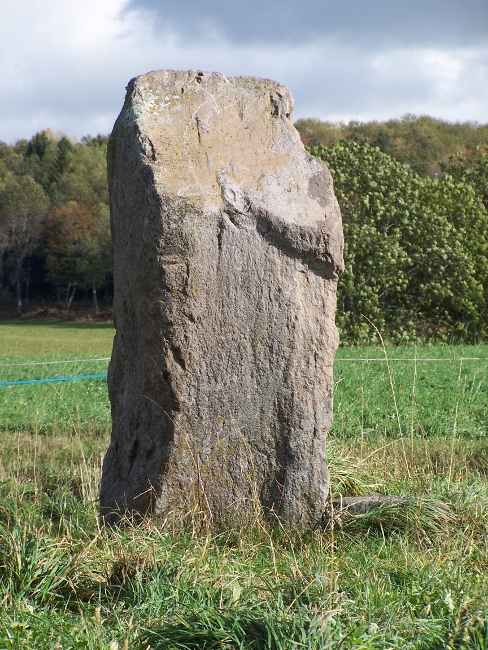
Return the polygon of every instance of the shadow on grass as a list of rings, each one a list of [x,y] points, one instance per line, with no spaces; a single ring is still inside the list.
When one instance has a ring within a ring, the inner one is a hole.
[[[41,320],[37,321],[33,320],[0,320],[0,326],[18,327],[19,329],[24,328],[42,328],[65,329],[107,329],[114,330],[113,322],[89,322],[67,321],[51,321]]]
[[[329,624],[321,620],[302,620],[302,616],[275,617],[261,610],[253,613],[236,610],[227,612],[212,610],[202,612],[198,615],[192,615],[175,623],[144,632],[140,639],[142,648],[147,644],[154,650],[164,650],[168,648],[184,648],[190,650],[230,649],[255,650],[282,650],[293,647],[320,648],[324,650],[335,647],[339,639]],[[302,644],[306,637],[306,645]]]

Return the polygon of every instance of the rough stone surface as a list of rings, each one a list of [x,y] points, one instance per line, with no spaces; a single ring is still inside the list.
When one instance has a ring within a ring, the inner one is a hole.
[[[205,511],[213,522],[250,512],[259,504],[292,525],[303,528],[317,523],[323,515],[329,487],[324,446],[332,415],[332,366],[338,340],[334,319],[337,280],[342,268],[342,227],[330,175],[324,164],[307,154],[291,121],[292,97],[284,86],[269,80],[190,71],[156,71],[132,80],[109,142],[109,178],[115,258],[115,341],[108,375],[113,422],[112,440],[104,462],[101,492],[102,513],[110,523],[122,514],[151,512],[168,519],[195,510]]]

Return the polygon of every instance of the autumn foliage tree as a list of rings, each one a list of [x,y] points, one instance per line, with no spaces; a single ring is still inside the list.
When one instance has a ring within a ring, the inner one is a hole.
[[[45,251],[48,276],[56,286],[58,299],[63,298],[68,309],[70,307],[77,288],[91,288],[95,312],[98,310],[97,287],[105,282],[108,275],[112,273],[112,246],[111,242],[108,207],[103,202],[92,206],[72,201],[67,204],[53,210],[47,217],[45,227]]]

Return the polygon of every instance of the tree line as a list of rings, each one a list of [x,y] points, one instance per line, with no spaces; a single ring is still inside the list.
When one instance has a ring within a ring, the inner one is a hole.
[[[408,163],[411,168],[422,176],[434,177],[442,174],[441,164],[449,161],[450,156],[458,152],[468,154],[479,146],[486,146],[488,142],[488,126],[470,122],[452,123],[426,116],[407,115],[400,119],[393,119],[383,122],[374,121],[366,122],[351,121],[347,123],[322,121],[314,119],[302,119],[295,123],[304,144],[312,147],[321,145],[327,148],[342,141],[352,141],[369,144],[375,146],[399,162]]]
[[[487,339],[488,307],[488,125],[452,124],[431,118],[407,116],[399,121],[339,124],[300,119],[296,125],[311,153],[325,161],[331,171],[344,222],[346,270],[339,284],[337,322],[344,342],[352,344],[372,342],[376,336],[373,325],[394,342],[454,340],[475,341]],[[41,299],[69,307],[76,298],[91,296],[96,311],[101,290],[109,300],[112,295],[113,255],[110,234],[106,169],[107,136],[85,137],[78,143],[64,136],[45,131],[11,145],[0,143],[0,295],[4,303],[14,299],[19,313],[26,309],[26,302]]]
[[[96,311],[100,289],[111,293],[113,265],[113,255],[110,234],[106,164],[107,136],[85,137],[77,144],[64,135],[56,136],[51,131],[42,131],[29,140],[20,140],[15,145],[0,144],[0,298],[5,305],[14,294],[18,314],[23,313],[30,300],[46,299],[70,307],[77,291],[81,294],[90,292]]]

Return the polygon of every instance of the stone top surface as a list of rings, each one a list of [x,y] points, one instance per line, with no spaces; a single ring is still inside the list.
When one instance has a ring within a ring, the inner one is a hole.
[[[244,214],[250,201],[254,208],[261,209],[283,221],[300,225],[313,224],[337,209],[332,192],[324,191],[323,186],[324,166],[306,153],[291,120],[293,102],[291,94],[285,86],[270,80],[245,76],[230,78],[216,72],[160,70],[132,79],[127,88],[127,95],[118,123],[125,130],[137,129],[141,148],[152,164],[159,191],[187,199],[198,209],[216,209],[223,201]],[[248,140],[249,148],[242,146]]]

